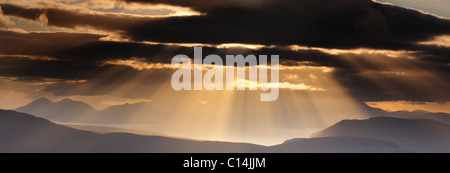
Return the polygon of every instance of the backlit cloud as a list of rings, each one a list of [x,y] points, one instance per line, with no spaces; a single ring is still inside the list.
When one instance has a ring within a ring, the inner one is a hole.
[[[101,0],[97,1],[83,0],[72,0],[66,1],[53,0],[19,1],[1,1],[0,29],[0,76],[16,77],[20,80],[30,79],[37,80],[49,79],[70,80],[85,80],[81,88],[68,92],[68,88],[74,88],[67,83],[60,83],[45,89],[61,95],[63,92],[89,95],[96,94],[89,87],[105,84],[120,83],[114,79],[103,81],[98,79],[99,75],[117,74],[117,79],[123,79],[135,75],[152,76],[152,82],[146,83],[153,86],[170,78],[170,59],[176,55],[183,54],[193,57],[193,46],[203,46],[203,55],[214,54],[224,57],[229,54],[280,55],[280,70],[286,71],[286,84],[280,83],[285,88],[327,90],[328,88],[311,83],[312,80],[323,81],[323,75],[313,74],[300,75],[298,71],[319,70],[325,74],[330,74],[356,98],[367,101],[397,100],[442,101],[450,98],[446,91],[450,84],[446,79],[450,74],[448,57],[450,50],[447,37],[450,33],[450,23],[448,19],[428,14],[412,9],[374,2],[369,0],[350,0],[346,1],[324,0],[313,1],[299,0],[283,0],[279,1],[265,0],[254,1],[204,0],[179,1],[175,0]],[[98,94],[108,94],[109,89],[105,89]]]

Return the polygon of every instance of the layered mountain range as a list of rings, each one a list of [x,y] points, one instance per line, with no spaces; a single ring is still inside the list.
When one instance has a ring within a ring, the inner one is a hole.
[[[246,153],[273,152],[301,153],[316,152],[421,152],[450,152],[450,135],[449,115],[444,113],[432,113],[420,111],[412,112],[388,112],[366,106],[365,111],[371,114],[372,118],[357,120],[343,120],[314,134],[308,138],[300,138],[290,139],[278,145],[266,146],[247,143],[212,141],[171,137],[158,133],[153,133],[127,129],[98,127],[66,124],[56,124],[49,120],[69,121],[76,119],[78,114],[87,114],[101,116],[102,112],[122,114],[137,104],[129,104],[111,107],[101,111],[96,110],[84,103],[67,99],[55,102],[42,98],[16,110],[0,110],[0,152],[153,152],[242,152]]]

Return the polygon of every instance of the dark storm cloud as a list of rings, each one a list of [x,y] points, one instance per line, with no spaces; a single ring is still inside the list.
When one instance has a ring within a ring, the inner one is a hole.
[[[140,98],[145,91],[159,87],[165,81],[169,80],[173,71],[161,70],[139,71],[128,66],[118,65],[102,65],[93,62],[79,61],[42,60],[36,60],[25,57],[14,57],[2,56],[0,59],[0,77],[15,77],[14,81],[31,82],[41,85],[45,88],[41,91],[49,92],[57,96],[83,95],[88,96],[102,95],[107,94],[127,98]],[[132,90],[124,93],[111,93],[119,87],[124,85],[130,85],[136,87]],[[135,81],[133,77],[145,75],[146,80]],[[51,83],[46,83],[49,79],[62,79]],[[70,82],[73,81],[80,81],[84,79],[84,82]]]
[[[210,9],[203,10],[208,15],[185,17],[174,17],[163,20],[153,21],[127,29],[127,34],[138,40],[149,40],[161,42],[196,43],[241,43],[274,45],[287,45],[296,44],[323,47],[348,48],[355,47],[390,48],[396,49],[404,43],[430,39],[433,35],[450,34],[450,21],[421,13],[417,11],[394,6],[381,4],[368,0],[348,0],[344,1],[334,0],[319,0],[315,1],[297,0],[276,1],[278,2],[259,8],[247,8],[236,6],[220,6]],[[151,1],[152,2],[165,3],[179,5],[178,1],[160,1]],[[190,5],[186,2],[186,6]]]
[[[390,71],[401,71],[406,70],[430,73],[446,80],[450,74],[450,70],[447,65],[448,59],[448,48],[421,45],[416,49],[428,50],[411,54],[417,58],[413,59],[401,58],[390,58],[383,55],[376,55],[375,59],[384,59],[386,66],[376,66],[378,64],[370,61],[374,58],[369,55],[346,54],[332,55],[316,50],[304,50],[294,51],[284,47],[264,48],[257,50],[238,48],[225,48],[203,47],[203,55],[214,54],[224,57],[228,54],[242,54],[269,55],[278,54],[282,59],[282,64],[291,65],[296,65],[296,62],[309,62],[313,65],[333,67],[335,79],[342,84],[345,88],[349,88],[348,92],[358,98],[365,101],[398,100],[430,101],[437,100],[448,101],[449,96],[446,91],[450,84],[448,80],[432,81],[427,81],[427,76],[406,76],[390,75]],[[7,76],[20,77],[20,80],[32,78],[56,78],[70,80],[79,79],[87,79],[88,86],[109,86],[142,72],[131,67],[112,65],[101,66],[105,60],[126,59],[133,57],[143,58],[150,62],[170,63],[172,57],[178,54],[185,54],[193,58],[193,48],[173,45],[152,45],[136,43],[93,41],[89,39],[87,43],[73,46],[66,45],[64,49],[48,49],[44,52],[35,52],[33,46],[26,46],[16,50],[51,57],[57,60],[35,60],[27,58],[7,57],[0,58],[0,76]],[[51,85],[47,90],[58,95],[76,94],[85,95],[105,94],[107,91],[94,90],[86,89],[72,91],[75,86],[63,83],[59,85]],[[21,33],[16,35],[18,40],[26,38],[32,40],[29,34],[37,38],[51,42],[47,37],[53,38],[50,33]],[[144,85],[155,84],[170,78],[169,73],[160,73],[157,81],[154,77]],[[93,79],[100,74],[110,73],[115,74],[112,78],[103,80]],[[427,83],[432,86],[424,87],[419,83]],[[380,81],[389,85],[379,85]],[[54,33],[56,37],[60,33]],[[12,39],[13,34],[9,34]],[[356,62],[358,66],[354,67]]]
[[[98,41],[99,38],[104,37],[101,35],[91,34],[58,32],[54,33],[23,33],[10,31],[6,31],[0,30],[0,54],[15,55],[37,55],[48,56],[56,52],[66,49],[85,44],[91,42]]]
[[[405,43],[431,39],[435,35],[450,34],[450,21],[430,15],[424,14],[414,10],[382,4],[368,0],[292,0],[272,1],[268,0],[252,1],[200,0],[187,1],[171,0],[136,0],[143,3],[179,5],[193,8],[206,14],[201,16],[192,16],[157,18],[133,17],[122,15],[81,13],[64,9],[49,8],[45,9],[19,7],[11,4],[1,4],[4,14],[22,17],[32,20],[45,13],[48,19],[48,25],[72,28],[78,26],[87,26],[105,30],[119,30],[124,32],[125,36],[129,36],[136,40],[178,43],[210,43],[214,44],[229,43],[241,43],[275,45],[290,45],[295,44],[322,47],[347,48],[364,47],[391,49],[403,48]]]
[[[344,86],[349,89],[346,91],[357,99],[363,101],[376,101],[399,100],[416,101],[439,102],[448,102],[450,95],[447,88],[449,88],[450,84],[444,81],[434,82],[430,87],[426,88],[420,85],[414,85],[403,77],[387,78],[380,80],[390,85],[388,86],[379,85],[379,81],[375,81],[371,79],[364,76],[359,76],[360,71],[353,72],[345,71],[350,69],[344,69],[344,71],[338,70],[335,76],[337,76],[336,80],[337,80]]]
[[[398,58],[393,58],[381,57],[384,55],[380,55],[374,58],[384,58],[384,64],[380,66],[379,63],[370,61],[369,55],[342,55],[355,57],[349,57],[355,61],[351,63],[347,63],[347,66],[338,67],[333,73],[336,79],[343,87],[347,88],[349,93],[359,100],[366,101],[406,100],[415,101],[449,101],[450,95],[448,91],[450,84],[448,76],[450,76],[450,69],[448,65],[428,60],[429,57],[420,57],[416,59]],[[356,67],[354,63],[358,64]],[[337,58],[342,59],[342,57]]]
[[[192,58],[194,54],[194,49],[190,47],[172,45],[156,44],[152,45],[148,44],[127,42],[97,41],[102,35],[91,34],[71,33],[55,32],[57,33],[40,33],[36,32],[24,33],[9,31],[0,31],[0,54],[7,55],[19,55],[42,56],[47,56],[55,59],[67,61],[83,61],[87,63],[97,63],[105,60],[118,59],[127,59],[133,57],[146,59],[149,62],[158,62],[169,63],[174,56],[180,54],[185,54]],[[283,60],[308,61],[315,62],[319,65],[335,66],[339,65],[332,56],[316,51],[309,50],[301,51],[293,51],[287,48],[280,47],[270,48],[265,48],[258,50],[254,50],[242,48],[225,48],[203,47],[203,55],[213,54],[217,54],[223,57],[228,54],[244,54],[267,55],[280,54]]]
[[[62,59],[101,61],[111,59],[126,59],[132,57],[143,58],[150,62],[157,62],[170,63],[173,57],[180,54],[184,54],[192,58],[194,57],[194,48],[181,46],[157,44],[153,45],[139,43],[119,42],[109,42],[104,41],[100,42],[93,42],[68,49],[52,54],[52,56]],[[290,49],[282,47],[268,48],[264,48],[257,50],[242,48],[226,48],[204,47],[202,49],[203,55],[216,54],[224,58],[227,55],[232,55],[241,54],[246,55],[250,54],[259,55],[280,55],[283,60],[306,61],[314,62],[318,65],[333,66],[337,66],[339,62],[337,61],[331,56],[321,52],[312,50],[297,51],[293,51]]]
[[[424,76],[415,77],[414,75],[406,76],[390,75],[389,71],[399,71],[406,70],[429,73],[438,76],[442,79],[447,79],[450,74],[449,66],[435,61],[436,55],[421,53],[416,53],[417,59],[397,58],[390,58],[383,55],[377,55],[377,59],[385,59],[387,66],[377,66],[377,63],[371,62],[369,55],[358,55],[354,54],[332,55],[313,50],[305,50],[293,51],[289,49],[280,47],[276,48],[264,48],[259,50],[216,48],[204,48],[203,55],[216,54],[223,57],[228,54],[244,54],[267,55],[278,54],[283,57],[282,64],[293,65],[300,61],[313,63],[312,65],[333,67],[335,79],[348,89],[348,92],[357,98],[366,101],[397,100],[436,101],[446,101],[450,98],[446,91],[450,86],[448,80],[433,81]],[[59,60],[51,61],[12,57],[8,58],[0,58],[0,75],[7,76],[21,77],[21,79],[34,78],[57,78],[69,80],[78,79],[88,79],[87,84],[82,84],[90,86],[80,90],[72,90],[80,86],[65,84],[49,86],[48,91],[58,95],[68,95],[72,94],[85,95],[107,94],[108,90],[100,90],[106,86],[112,86],[129,78],[146,72],[137,70],[130,67],[113,65],[101,66],[103,60],[126,59],[132,57],[144,58],[149,62],[157,62],[170,63],[172,57],[178,54],[185,54],[193,58],[193,48],[189,47],[160,45],[150,45],[135,43],[103,42],[91,42],[86,44],[56,52],[49,55]],[[157,78],[149,78],[142,86],[161,83],[165,79],[170,79],[170,73],[159,73]],[[102,79],[96,79],[97,75],[111,73],[114,77]],[[354,61],[360,65],[356,68],[354,62],[348,62],[349,58]],[[419,83],[429,84],[427,88]],[[380,81],[389,85],[380,85]],[[92,86],[98,90],[91,90]],[[381,75],[376,78],[376,74]],[[344,56],[352,56],[350,58]]]
[[[22,33],[10,31],[0,31],[0,43],[3,43],[0,47],[0,54],[13,55],[22,55],[47,56],[61,60],[80,61],[99,62],[110,59],[125,59],[133,57],[144,58],[151,62],[158,62],[169,63],[174,56],[180,54],[185,54],[193,58],[193,48],[181,46],[157,44],[153,45],[140,43],[97,41],[103,36],[94,34],[70,33],[59,32],[53,33],[38,33],[34,32],[28,33]],[[335,67],[347,66],[337,56],[333,56],[319,51],[309,50],[291,51],[293,50],[279,46],[272,48],[264,48],[257,50],[253,50],[242,48],[225,48],[203,47],[203,55],[213,54],[217,54],[223,57],[228,54],[240,54],[271,55],[278,54],[283,60],[306,61],[313,62],[317,65]],[[427,61],[446,64],[448,62],[449,48],[435,46],[423,45],[405,44],[404,48],[408,47],[412,50],[421,50],[415,55]]]
[[[443,65],[450,64],[450,48],[446,47],[438,46],[424,46],[423,49],[418,49],[423,51],[421,51],[415,54],[415,56],[425,61],[441,64]]]
[[[46,60],[36,60],[30,59],[26,57],[12,57],[4,56],[0,58],[0,75],[3,76],[18,77],[22,79],[28,79],[32,78],[36,79],[49,78],[53,78],[71,80],[75,80],[88,79],[103,71],[108,70],[112,66],[99,66],[96,64],[77,61],[68,61]]]
[[[45,15],[45,16],[48,21],[47,25],[53,26],[64,27],[68,28],[83,27],[91,27],[103,30],[122,30],[131,26],[147,21],[152,19],[149,17],[139,17],[128,15],[117,14],[107,13],[87,13],[74,10],[58,8],[28,8],[20,6],[9,4],[0,4],[0,5],[3,10],[3,14],[13,16],[19,17],[31,20],[37,20],[41,15]]]
[[[336,80],[345,87],[355,97],[365,101],[398,100],[433,101],[449,101],[449,62],[450,48],[416,44],[415,42],[429,39],[437,35],[450,33],[449,21],[415,11],[398,7],[380,4],[366,0],[348,0],[344,1],[330,0],[306,1],[265,1],[256,6],[240,4],[236,1],[230,1],[225,4],[218,3],[223,1],[211,0],[213,5],[203,5],[198,1],[170,1],[158,0],[153,2],[192,7],[207,14],[202,16],[174,17],[153,19],[147,18],[133,18],[125,15],[121,16],[78,13],[70,10],[51,8],[47,9],[27,8],[5,4],[1,5],[5,14],[34,20],[45,12],[49,25],[72,28],[79,26],[87,26],[107,30],[119,30],[124,34],[138,40],[186,43],[186,42],[219,44],[224,43],[244,43],[278,45],[274,47],[255,50],[240,48],[225,48],[203,47],[203,55],[216,54],[223,57],[228,54],[280,55],[283,64],[292,62],[310,62],[314,65],[333,67]],[[56,60],[34,60],[29,58],[1,57],[0,75],[20,77],[20,79],[37,78],[86,79],[90,85],[99,86],[116,83],[135,75],[139,75],[139,71],[130,67],[113,65],[101,66],[102,62],[113,59],[144,58],[149,62],[158,62],[169,63],[174,55],[183,54],[193,57],[193,47],[158,44],[153,45],[127,42],[109,42],[97,41],[103,35],[68,33],[19,33],[8,31],[0,31],[0,54],[9,55],[49,56]],[[394,50],[412,50],[418,52],[410,54],[414,59],[400,58],[395,60],[383,55],[377,55],[376,59],[384,59],[393,66],[381,67],[370,61],[369,55],[333,55],[315,50],[305,50],[293,51],[283,46],[292,44],[333,48],[355,48],[364,47]],[[58,95],[68,94],[75,87],[61,85],[46,89]],[[71,94],[92,95],[108,92],[104,90],[95,90],[88,88]],[[93,76],[112,71],[118,76],[103,80],[92,80]],[[420,74],[405,76],[388,73],[394,71],[406,71],[411,67]],[[434,74],[442,80],[435,80],[419,72]],[[146,84],[159,82],[150,80]],[[160,77],[161,81],[170,77]],[[354,61],[360,66],[355,67]]]

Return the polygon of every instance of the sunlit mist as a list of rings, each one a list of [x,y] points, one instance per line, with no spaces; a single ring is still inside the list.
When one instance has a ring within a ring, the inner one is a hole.
[[[131,76],[125,74],[119,69],[113,69],[100,74],[89,81],[60,91],[68,95],[80,94],[92,91],[115,96],[132,96],[136,99],[108,101],[103,97],[71,96],[72,99],[89,103],[94,103],[96,98],[104,104],[113,105],[120,103],[129,104],[125,115],[120,114],[125,112],[113,112],[107,117],[96,118],[90,113],[72,119],[73,122],[84,123],[95,123],[102,126],[114,124],[116,126],[151,131],[175,136],[207,140],[234,141],[250,142],[268,145],[280,143],[286,139],[298,137],[307,137],[318,130],[344,119],[361,119],[367,117],[358,104],[337,82],[332,79],[332,71],[317,67],[298,67],[280,66],[280,95],[278,100],[273,102],[259,102],[259,94],[265,91],[252,91],[248,89],[244,91],[174,91],[170,86],[170,78],[160,79],[156,76],[170,76],[175,69],[165,68],[140,68],[140,72]],[[121,64],[135,67],[135,64],[121,62]],[[152,84],[154,80],[159,81],[157,85]],[[116,109],[111,107],[103,111],[107,111]],[[247,87],[254,85],[248,83]],[[138,105],[136,101],[142,101]]]

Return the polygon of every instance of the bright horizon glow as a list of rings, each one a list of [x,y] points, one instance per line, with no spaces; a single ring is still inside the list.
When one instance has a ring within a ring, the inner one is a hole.
[[[429,102],[409,101],[380,101],[376,102],[365,102],[370,106],[375,108],[379,108],[388,111],[392,112],[395,111],[406,111],[410,112],[415,111],[425,111],[435,113],[446,113],[450,114],[450,102]]]
[[[155,69],[143,70],[137,75],[124,79],[119,79],[110,86],[94,84],[88,81],[76,85],[67,93],[94,90],[105,90],[114,95],[128,95],[127,93],[147,91],[142,97],[141,101],[152,100],[128,113],[117,126],[166,134],[172,136],[205,140],[211,140],[245,142],[267,145],[279,144],[288,139],[302,137],[307,137],[321,129],[345,119],[362,119],[367,117],[358,104],[332,77],[332,73],[322,68],[312,67],[301,67],[296,68],[280,68],[280,79],[281,87],[279,99],[274,103],[260,103],[258,94],[263,91],[211,91],[186,91],[178,92],[171,90],[170,81],[166,81],[151,89],[140,83],[147,81],[153,76],[172,74],[173,69]],[[140,99],[119,99],[115,97],[69,96],[74,100],[85,102],[90,104],[107,103],[119,104],[132,103]],[[122,72],[113,70],[99,74],[91,80],[101,82],[111,80],[115,81],[115,75]],[[84,115],[74,119],[74,122],[92,119],[92,115]],[[65,98],[46,95],[50,100],[57,101]],[[321,91],[314,90],[311,86],[325,89]],[[39,85],[55,85],[48,83],[43,83]]]

